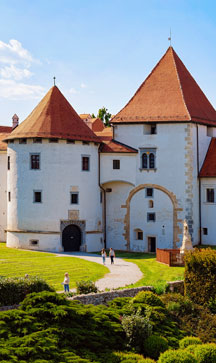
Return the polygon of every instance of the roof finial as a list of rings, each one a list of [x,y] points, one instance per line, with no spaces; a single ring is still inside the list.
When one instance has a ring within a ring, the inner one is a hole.
[[[170,37],[169,35],[168,39],[170,42],[170,48],[171,46],[171,39],[172,41],[171,32],[171,27],[170,30]]]
[[[56,84],[55,83],[56,77],[55,76],[53,77],[54,83],[54,87]]]

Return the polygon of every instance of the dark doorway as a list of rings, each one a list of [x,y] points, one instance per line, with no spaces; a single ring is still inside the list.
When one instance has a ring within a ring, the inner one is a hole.
[[[156,252],[156,237],[148,237],[148,251],[154,253]]]
[[[72,224],[64,228],[62,235],[62,244],[65,252],[66,251],[80,251],[81,241],[81,231],[79,227],[75,225]]]

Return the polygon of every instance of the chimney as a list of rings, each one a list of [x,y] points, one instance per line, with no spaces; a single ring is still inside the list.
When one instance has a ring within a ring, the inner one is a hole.
[[[15,129],[19,124],[19,118],[15,113],[13,117],[12,116],[13,125],[12,123],[12,128]]]

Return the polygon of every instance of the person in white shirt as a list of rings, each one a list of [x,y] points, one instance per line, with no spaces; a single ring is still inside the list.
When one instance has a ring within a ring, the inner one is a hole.
[[[110,247],[109,255],[111,260],[111,264],[114,264],[114,260],[115,254],[114,250],[111,248]]]
[[[64,288],[64,292],[69,292],[69,280],[70,282],[69,278],[69,274],[66,272],[64,276],[64,281],[63,282]]]

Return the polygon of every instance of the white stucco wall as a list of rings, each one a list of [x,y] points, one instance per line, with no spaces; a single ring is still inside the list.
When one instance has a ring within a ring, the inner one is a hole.
[[[215,203],[208,203],[206,199],[206,189],[209,188],[213,188],[215,191],[215,198],[216,198],[216,182],[216,178],[201,178],[201,199],[202,205],[201,203],[202,209],[201,208],[202,234],[202,242],[203,244],[216,245],[216,199],[215,200]],[[203,228],[207,228],[207,234],[206,236],[203,232]]]
[[[86,220],[86,231],[101,231],[102,227],[102,206],[100,202],[100,189],[98,185],[98,146],[93,143],[84,146],[81,141],[74,144],[67,144],[65,140],[59,140],[59,143],[50,143],[44,139],[42,144],[34,144],[30,138],[26,144],[20,144],[15,140],[14,144],[9,143],[8,148],[8,154],[11,158],[11,169],[8,173],[8,189],[11,193],[11,202],[8,202],[8,229],[11,231],[22,231],[51,232],[60,232],[60,220],[68,220],[68,210],[79,210],[79,220]],[[30,170],[30,154],[40,153],[40,170]],[[82,156],[90,156],[90,171],[81,171],[81,160]],[[57,246],[56,237],[51,241],[42,234],[43,250],[50,250],[50,244]],[[70,191],[79,192],[79,204],[70,204]],[[33,203],[33,191],[42,191],[42,203]],[[8,234],[7,244],[10,245],[11,238],[11,234]],[[23,235],[23,244],[27,237]],[[20,244],[21,242],[21,233],[20,235]]]
[[[1,151],[0,152],[0,241],[5,241],[6,239],[6,235],[4,231],[6,229],[7,225],[7,152]]]

